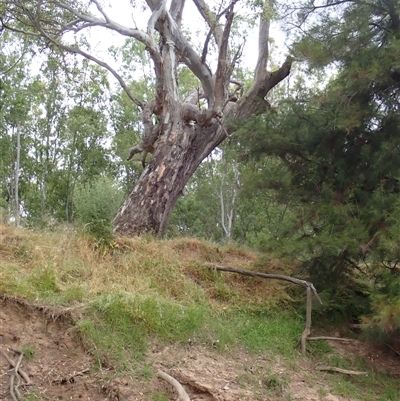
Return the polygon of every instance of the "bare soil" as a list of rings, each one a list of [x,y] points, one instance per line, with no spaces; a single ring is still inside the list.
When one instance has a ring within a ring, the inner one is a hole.
[[[12,350],[33,350],[32,358],[23,360],[21,367],[30,377],[32,385],[20,388],[25,400],[59,400],[122,401],[157,400],[157,394],[168,394],[169,399],[174,401],[177,397],[172,387],[155,375],[147,380],[129,376],[122,376],[113,372],[112,367],[97,368],[94,360],[85,350],[73,325],[73,318],[67,309],[54,309],[42,306],[32,305],[18,299],[2,298],[0,302],[0,347],[14,362],[19,357]],[[309,362],[299,360],[292,369],[288,369],[287,363],[275,357],[249,355],[245,350],[236,350],[229,353],[223,353],[205,347],[200,344],[174,345],[167,346],[154,343],[149,349],[146,364],[155,372],[160,369],[175,377],[184,387],[193,401],[283,400],[334,401],[352,401],[352,400],[334,395],[324,381],[315,380],[315,369]],[[361,343],[332,343],[340,352],[357,354],[369,360],[377,369],[390,371],[392,375],[400,377],[400,358],[390,350],[380,349]],[[12,400],[9,390],[10,364],[0,354],[0,399],[6,401]]]

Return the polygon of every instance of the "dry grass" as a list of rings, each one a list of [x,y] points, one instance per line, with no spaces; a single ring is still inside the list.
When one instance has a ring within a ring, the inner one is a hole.
[[[270,270],[267,260],[263,267],[259,265],[259,255],[249,251],[235,248],[231,246],[224,247],[190,238],[159,240],[150,236],[137,238],[116,238],[109,250],[99,251],[92,240],[79,235],[70,228],[65,228],[52,232],[19,229],[9,226],[0,226],[0,291],[12,295],[66,304],[77,302],[88,302],[96,295],[114,293],[133,293],[148,297],[156,293],[166,298],[171,298],[182,303],[189,303],[195,300],[209,302],[219,307],[238,303],[245,304],[264,304],[277,299],[283,300],[287,298],[285,289],[286,285],[275,281],[257,280],[232,274],[218,273],[211,270],[207,267],[213,263],[253,270],[256,263],[258,270]],[[276,273],[277,266],[273,266]]]

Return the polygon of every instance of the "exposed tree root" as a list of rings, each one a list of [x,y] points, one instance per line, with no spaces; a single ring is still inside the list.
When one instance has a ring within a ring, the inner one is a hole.
[[[9,390],[9,394],[13,401],[17,401],[21,399],[21,394],[19,390],[19,387],[21,383],[21,376],[24,380],[26,385],[30,385],[32,384],[30,380],[28,375],[22,370],[21,371],[20,367],[23,357],[23,353],[16,350],[11,351],[19,355],[17,362],[14,362],[3,349],[0,348],[0,352],[10,365],[13,369],[10,371]]]
[[[182,385],[174,378],[166,373],[160,370],[157,373],[160,377],[166,381],[174,387],[178,394],[178,398],[177,401],[190,401],[190,399],[187,393],[184,389]]]

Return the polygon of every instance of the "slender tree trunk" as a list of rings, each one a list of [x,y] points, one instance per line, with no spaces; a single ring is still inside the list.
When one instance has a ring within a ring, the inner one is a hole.
[[[20,150],[21,146],[20,141],[20,128],[19,124],[17,124],[16,133],[16,138],[17,142],[16,149],[16,159],[14,177],[14,190],[15,212],[15,224],[18,228],[20,225],[20,215],[19,192],[19,184],[20,162]]]

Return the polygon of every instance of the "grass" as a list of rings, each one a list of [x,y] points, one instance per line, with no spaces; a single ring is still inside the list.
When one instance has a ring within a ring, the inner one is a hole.
[[[220,246],[192,239],[157,240],[149,236],[131,239],[117,238],[109,249],[99,251],[94,241],[79,236],[69,228],[52,232],[20,230],[10,227],[0,226],[0,293],[52,305],[63,306],[78,310],[80,317],[76,325],[87,351],[94,355],[98,367],[113,367],[116,372],[133,374],[138,380],[149,381],[153,375],[153,369],[146,364],[145,358],[149,343],[155,339],[162,343],[200,344],[220,352],[241,348],[254,355],[267,354],[273,359],[277,355],[294,369],[300,359],[296,345],[304,327],[304,317],[288,307],[288,285],[277,281],[257,279],[213,271],[208,267],[211,263],[290,275],[288,267],[244,250]],[[365,400],[393,401],[400,398],[399,384],[389,376],[370,370],[367,377],[353,377],[324,373],[324,379],[337,395],[358,398],[361,388]],[[260,377],[245,373],[237,379],[244,385],[251,385],[266,396],[284,399],[283,390],[290,379],[271,370]],[[312,362],[353,369],[366,369],[365,362],[339,356],[323,341],[308,343],[309,357]],[[34,345],[26,344],[23,350],[26,359],[34,358]],[[154,390],[149,397],[155,401],[167,400],[165,393]],[[321,388],[321,398],[326,390]]]

